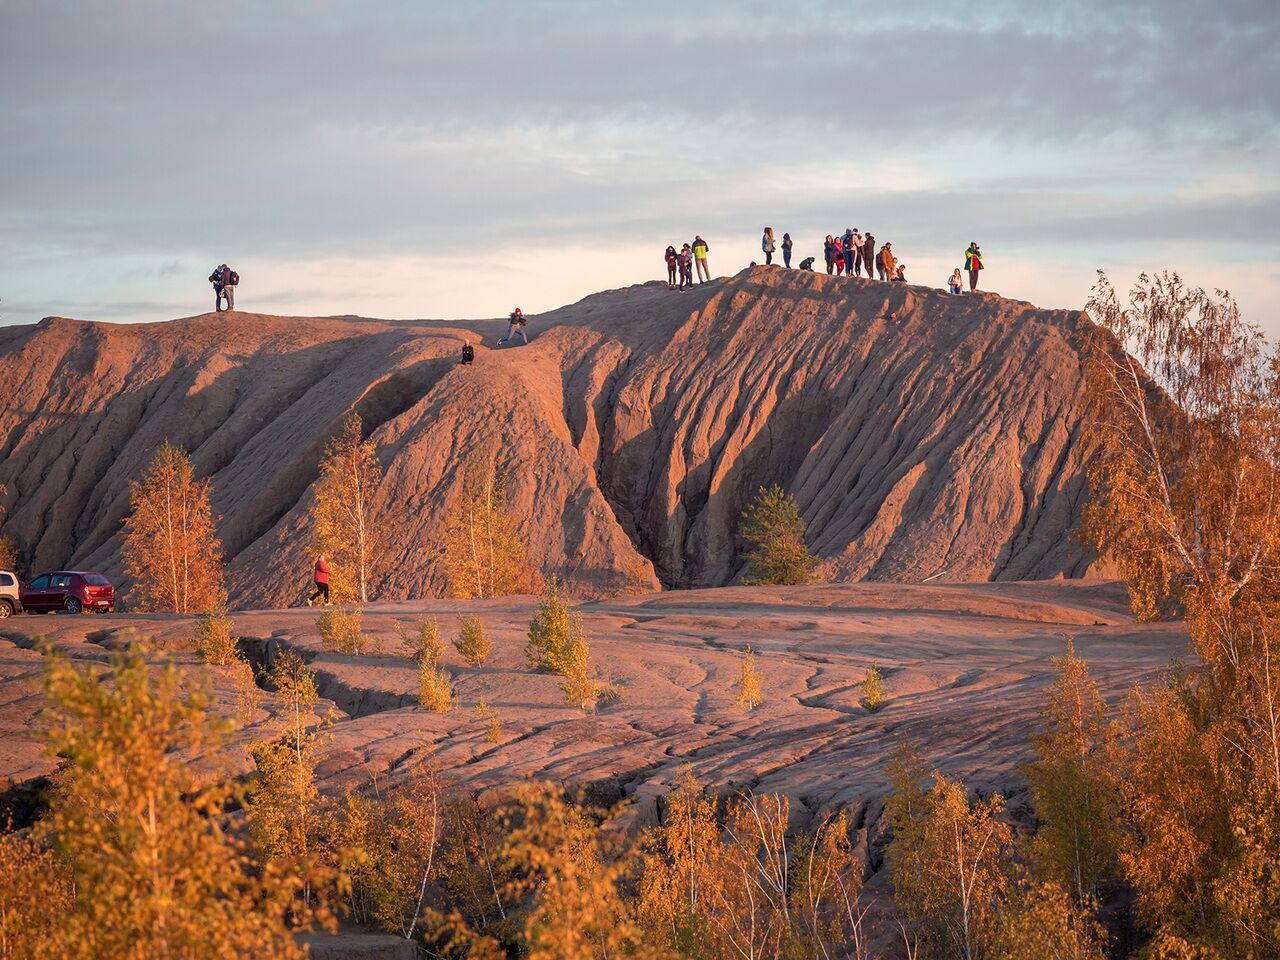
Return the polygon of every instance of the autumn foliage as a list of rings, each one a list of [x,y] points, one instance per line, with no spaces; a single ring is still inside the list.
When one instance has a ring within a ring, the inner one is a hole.
[[[181,613],[203,612],[218,607],[224,596],[220,544],[215,533],[208,480],[196,480],[190,459],[185,452],[166,441],[161,444],[142,479],[131,484],[131,514],[124,522],[123,549],[125,568],[133,584],[129,599],[137,609]]]
[[[467,468],[460,489],[449,503],[443,537],[443,562],[451,595],[460,598],[489,598],[523,592],[533,587],[535,578],[527,568],[524,546],[508,511],[504,476],[494,457],[490,454]]]
[[[352,411],[343,419],[327,445],[319,466],[320,477],[315,485],[311,517],[315,553],[328,558],[330,569],[330,588],[334,601],[368,603],[371,582],[386,551],[389,519],[375,504],[375,494],[383,479],[383,472],[373,443],[363,438],[361,417]]]

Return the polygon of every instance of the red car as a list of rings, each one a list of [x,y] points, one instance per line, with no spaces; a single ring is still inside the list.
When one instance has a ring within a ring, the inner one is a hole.
[[[97,573],[80,571],[58,571],[36,577],[20,591],[20,601],[23,608],[29,613],[45,613],[60,610],[78,614],[86,610],[107,613],[114,611],[114,588],[106,578]]]

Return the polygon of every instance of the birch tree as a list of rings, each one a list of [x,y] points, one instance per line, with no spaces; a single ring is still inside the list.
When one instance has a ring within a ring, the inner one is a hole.
[[[320,478],[316,485],[311,514],[315,552],[328,558],[331,569],[331,590],[336,601],[368,602],[370,584],[386,548],[387,516],[375,503],[375,494],[384,477],[373,442],[362,438],[362,423],[358,414],[351,412],[342,421],[337,432],[327,445],[320,466]]]

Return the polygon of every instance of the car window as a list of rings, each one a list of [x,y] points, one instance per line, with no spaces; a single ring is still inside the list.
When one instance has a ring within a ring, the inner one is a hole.
[[[54,575],[52,579],[51,586],[54,588],[59,588],[69,586],[71,578],[70,575],[61,574],[59,575]]]
[[[31,582],[29,586],[33,589],[44,589],[48,587],[50,578],[48,575],[42,575]]]
[[[110,586],[110,582],[104,577],[98,574],[86,574],[83,578],[86,584],[97,586]]]
[[[14,578],[10,575],[6,573],[0,573],[0,586],[8,586],[10,587],[14,585]]]

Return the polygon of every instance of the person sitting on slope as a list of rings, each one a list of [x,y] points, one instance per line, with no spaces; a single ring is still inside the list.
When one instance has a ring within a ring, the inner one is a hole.
[[[802,259],[798,265],[799,270],[804,271],[813,272],[813,265],[815,261],[814,257],[810,256]]]
[[[461,352],[460,365],[470,365],[474,362],[475,352],[473,347],[468,340],[464,340]]]

